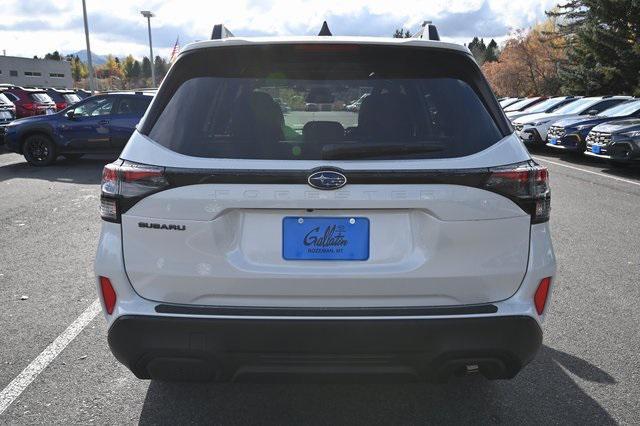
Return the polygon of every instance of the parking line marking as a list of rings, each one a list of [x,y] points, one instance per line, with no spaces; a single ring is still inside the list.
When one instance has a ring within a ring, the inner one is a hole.
[[[581,171],[587,173],[593,174],[598,176],[607,178],[631,184],[640,186],[640,182],[630,180],[608,175],[603,173],[593,171],[557,162],[538,157],[532,157],[536,160],[546,162],[563,167]]]
[[[99,299],[96,299],[86,308],[84,312],[77,317],[75,321],[37,356],[29,365],[0,392],[0,415],[8,408],[35,379],[78,335],[96,316],[101,308]]]

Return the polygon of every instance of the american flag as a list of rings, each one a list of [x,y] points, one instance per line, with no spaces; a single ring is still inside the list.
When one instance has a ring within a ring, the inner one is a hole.
[[[179,43],[179,36],[178,36],[175,43],[170,56],[170,63],[173,63],[176,58],[178,53],[179,53],[180,48]]]

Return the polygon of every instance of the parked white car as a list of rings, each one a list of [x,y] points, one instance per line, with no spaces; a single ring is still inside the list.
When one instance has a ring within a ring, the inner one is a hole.
[[[547,133],[549,129],[554,122],[562,119],[578,117],[582,115],[595,115],[622,102],[633,98],[629,96],[600,96],[596,97],[585,97],[570,103],[550,113],[539,113],[522,116],[512,121],[512,123],[518,136],[527,146],[538,147],[546,145]]]
[[[467,47],[426,39],[322,37],[242,38],[197,42],[182,49],[144,118],[118,160],[104,167],[101,202],[102,228],[95,264],[96,282],[107,320],[109,345],[114,355],[140,378],[171,380],[262,380],[280,375],[327,377],[340,374],[390,375],[422,380],[444,380],[451,375],[480,373],[492,379],[514,377],[536,354],[542,342],[541,327],[556,269],[549,228],[550,197],[547,170],[534,162],[512,130]],[[345,111],[289,112],[285,117],[271,96],[276,90],[305,93],[309,87],[323,87],[339,102],[362,86],[373,87],[356,114]],[[302,123],[300,133],[286,128]]]
[[[553,97],[536,104],[522,111],[516,111],[504,112],[508,119],[512,121],[520,117],[527,115],[539,113],[550,113],[555,111],[563,106],[568,104],[580,98],[581,97],[567,96],[562,96],[558,97]]]

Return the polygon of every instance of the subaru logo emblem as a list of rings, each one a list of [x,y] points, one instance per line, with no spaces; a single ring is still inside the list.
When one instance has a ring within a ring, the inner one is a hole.
[[[330,170],[320,170],[309,175],[308,180],[308,184],[313,187],[318,189],[325,190],[329,190],[338,189],[346,185],[347,181],[346,176],[336,171]]]

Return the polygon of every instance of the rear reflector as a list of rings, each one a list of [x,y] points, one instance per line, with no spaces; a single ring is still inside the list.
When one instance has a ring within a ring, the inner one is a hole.
[[[551,282],[551,277],[548,277],[541,280],[537,289],[534,296],[534,301],[536,309],[538,315],[542,315],[544,311],[548,296],[550,286]]]
[[[116,302],[116,294],[109,279],[101,276],[99,278],[105,309],[110,316],[113,312]]]

